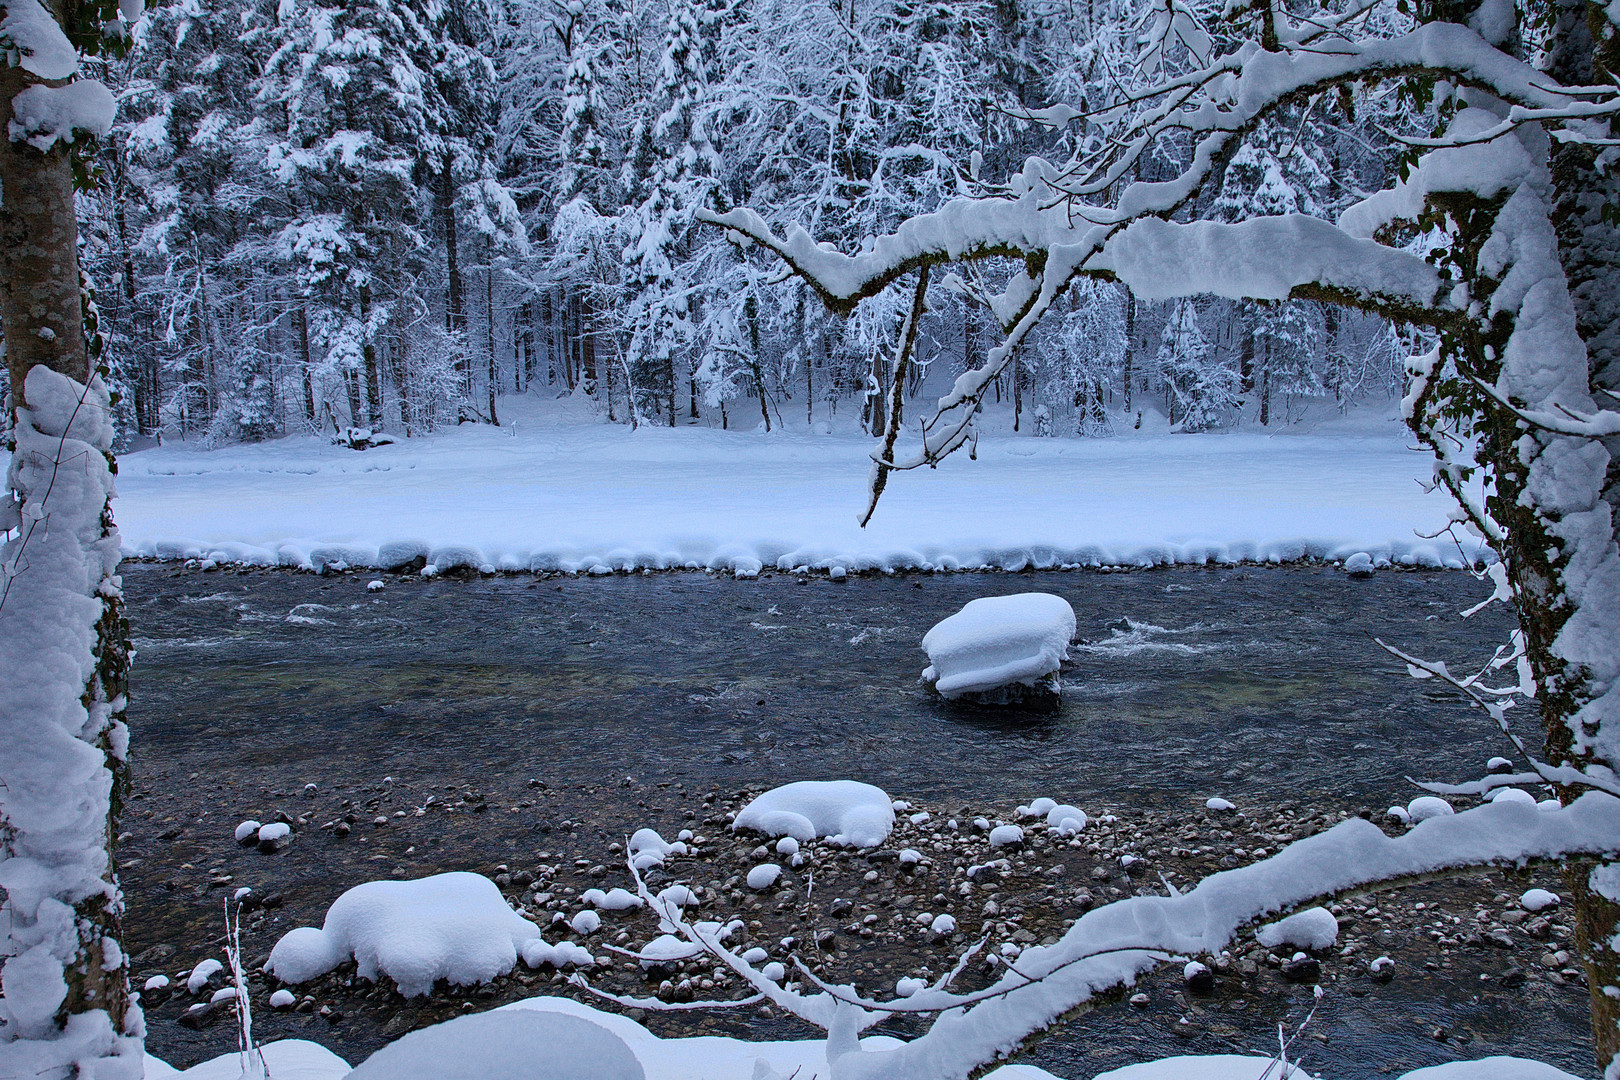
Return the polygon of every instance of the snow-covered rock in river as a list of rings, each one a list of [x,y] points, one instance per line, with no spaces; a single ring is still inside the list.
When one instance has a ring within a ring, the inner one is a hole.
[[[282,982],[301,983],[322,975],[352,956],[363,979],[376,980],[380,974],[391,977],[405,996],[427,995],[438,978],[463,986],[487,981],[513,970],[523,945],[540,937],[538,928],[514,912],[491,880],[470,872],[451,872],[412,881],[372,881],[349,889],[330,906],[322,928],[299,927],[284,935],[272,950],[266,969]]]
[[[1344,563],[1344,569],[1347,575],[1352,578],[1368,578],[1373,576],[1375,572],[1375,566],[1372,558],[1367,552],[1357,552],[1346,559]]]
[[[1332,946],[1337,940],[1338,922],[1331,912],[1321,907],[1312,907],[1258,929],[1256,936],[1261,944],[1272,950],[1285,945],[1300,949],[1324,949]]]
[[[644,1069],[627,1043],[605,1027],[578,1016],[524,1009],[504,1009],[464,1016],[411,1033],[379,1050],[348,1075],[353,1080],[598,1080],[645,1080]]]
[[[1068,646],[1075,633],[1076,621],[1072,606],[1061,597],[1043,592],[975,599],[928,631],[921,643],[931,662],[920,678],[943,697],[992,704],[1032,701],[1054,703],[1060,694],[1059,669],[1068,656]]]
[[[824,837],[839,845],[866,848],[879,846],[893,829],[894,815],[891,798],[877,786],[848,780],[834,781],[799,781],[770,790],[751,801],[735,818],[732,829],[751,829],[772,836],[790,836],[802,842]]]

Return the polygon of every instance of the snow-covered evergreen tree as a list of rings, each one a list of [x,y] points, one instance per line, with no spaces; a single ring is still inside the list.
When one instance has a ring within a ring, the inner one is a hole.
[[[1166,380],[1170,393],[1170,421],[1188,432],[1203,431],[1229,422],[1232,411],[1240,402],[1240,379],[1238,373],[1221,361],[1200,328],[1194,302],[1188,298],[1173,303],[1163,329],[1156,361]]]

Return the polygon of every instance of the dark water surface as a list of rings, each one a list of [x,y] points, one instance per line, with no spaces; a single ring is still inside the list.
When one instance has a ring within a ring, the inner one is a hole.
[[[1485,725],[1449,692],[1411,681],[1371,636],[1454,662],[1486,658],[1509,626],[1499,609],[1463,622],[1456,613],[1483,590],[1460,572],[1397,572],[1352,582],[1333,568],[1174,570],[1120,574],[940,575],[799,583],[787,576],[744,582],[687,573],[581,579],[389,580],[386,590],[367,591],[367,575],[325,579],[276,571],[201,573],[134,564],[125,569],[137,648],[135,727],[142,754],[271,769],[290,780],[345,760],[372,772],[407,771],[425,758],[454,779],[484,779],[491,767],[524,777],[765,782],[844,775],[857,758],[865,780],[923,797],[1014,797],[1055,786],[1076,795],[1160,799],[1233,790],[1383,800],[1406,793],[1404,774],[1463,775],[1496,750]],[[1066,672],[1063,708],[1053,716],[1007,716],[941,704],[917,685],[922,633],[973,597],[1033,590],[1057,592],[1075,605],[1082,640]]]
[[[1462,667],[1484,663],[1511,625],[1500,608],[1463,622],[1456,614],[1488,591],[1463,572],[1387,572],[1354,582],[1332,567],[1169,569],[1128,573],[959,574],[800,581],[783,574],[743,582],[700,574],[440,580],[385,575],[386,589],[368,591],[369,575],[318,577],[275,570],[197,572],[166,564],[126,564],[124,575],[137,654],[131,712],[138,789],[147,815],[128,847],[132,952],[154,942],[217,937],[218,899],[194,901],[184,874],[222,865],[210,838],[246,815],[284,805],[294,813],[306,782],[332,789],[394,783],[521,793],[532,779],[577,795],[543,804],[551,820],[484,815],[479,830],[398,849],[373,846],[368,876],[487,867],[564,835],[602,845],[644,823],[656,792],[850,776],[940,806],[1058,796],[1082,806],[1199,807],[1209,795],[1375,810],[1414,795],[1404,776],[1468,779],[1500,748],[1485,722],[1448,693],[1408,678],[1371,636]],[[1329,1043],[1313,1048],[1313,1068],[1348,1079],[1488,1053],[1522,1052],[1590,1073],[1583,991],[1503,1002],[1433,979],[1411,979],[1408,997],[1332,1001]],[[942,704],[917,686],[922,633],[973,597],[1034,590],[1056,592],[1074,604],[1083,643],[1072,651],[1061,710],[1044,715],[994,713]],[[1219,1051],[1180,1044],[1119,1006],[1089,1016],[1042,1040],[1027,1059],[1073,1078],[1153,1054]],[[301,921],[313,920],[364,865],[295,868],[278,857],[275,880]],[[188,1037],[171,1023],[153,1023],[152,1051],[183,1059]],[[1470,1033],[1467,1047],[1434,1041],[1433,1027]],[[1276,1040],[1255,1015],[1250,1046]],[[149,835],[169,821],[182,832],[161,845]],[[265,927],[264,951],[285,925]]]

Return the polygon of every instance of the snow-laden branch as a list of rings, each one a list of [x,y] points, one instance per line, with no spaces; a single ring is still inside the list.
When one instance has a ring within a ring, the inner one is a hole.
[[[1486,712],[1529,764],[1540,782],[1562,787],[1593,789],[1620,797],[1620,782],[1606,769],[1593,773],[1571,766],[1554,766],[1535,757],[1519,736],[1512,732],[1506,718],[1508,703],[1491,699],[1486,689],[1476,685],[1477,678],[1460,679],[1452,674],[1444,663],[1419,659],[1376,638],[1377,645],[1407,664],[1410,673],[1419,678],[1437,678],[1460,691],[1474,704]],[[1437,789],[1434,785],[1419,785]]]

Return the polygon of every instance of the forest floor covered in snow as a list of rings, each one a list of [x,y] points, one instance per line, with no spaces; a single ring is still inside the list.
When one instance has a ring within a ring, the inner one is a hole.
[[[976,461],[959,454],[936,469],[893,477],[871,526],[857,527],[873,441],[845,428],[765,433],[607,425],[570,403],[519,397],[502,405],[503,428],[474,424],[359,452],[310,436],[209,450],[175,443],[122,456],[115,509],[128,554],[284,565],[407,565],[413,558],[440,569],[615,571],[645,567],[724,569],[747,577],[762,567],[868,570],[1266,561],[1346,557],[1356,552],[1419,565],[1460,565],[1460,550],[1451,538],[1423,539],[1446,526],[1449,501],[1423,490],[1433,458],[1414,450],[1390,403],[1306,424],[1197,435],[1173,434],[1151,413],[1139,432],[1122,422],[1116,438],[1038,438],[1010,433],[983,437]]]

